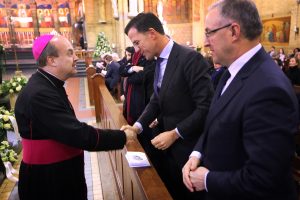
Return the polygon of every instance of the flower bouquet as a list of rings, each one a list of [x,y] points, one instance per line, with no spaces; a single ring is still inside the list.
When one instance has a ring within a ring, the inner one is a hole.
[[[2,96],[9,94],[9,97],[11,109],[14,109],[15,104],[17,97],[18,94],[21,90],[27,83],[27,81],[28,81],[26,77],[22,75],[14,75],[10,80],[6,80],[2,81],[1,87],[0,90],[0,94],[2,94]]]
[[[6,80],[2,81],[1,89],[1,93],[6,94],[14,94],[19,93],[22,88],[23,87],[25,86],[28,80],[27,79],[25,76],[19,75],[21,76],[13,76],[10,80]]]
[[[8,141],[2,141],[0,144],[0,152],[1,158],[3,162],[8,162],[15,163],[13,162],[17,161],[17,153],[13,150]]]
[[[7,130],[13,130],[13,128],[12,123],[10,118],[13,118],[14,120],[14,116],[13,112],[6,110],[3,106],[1,107],[0,108],[0,142],[4,140],[7,136],[6,135]]]
[[[17,173],[17,170],[13,168],[12,164],[17,161],[18,157],[17,153],[12,149],[8,141],[2,141],[0,144],[0,151],[1,161],[2,161],[5,168],[5,172],[6,176],[10,181],[14,182],[18,182],[18,178],[13,175]]]

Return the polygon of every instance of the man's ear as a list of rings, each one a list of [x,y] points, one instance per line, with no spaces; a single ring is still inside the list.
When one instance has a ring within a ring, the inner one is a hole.
[[[47,59],[47,65],[54,66],[56,65],[55,60],[53,56],[48,56]]]
[[[151,28],[149,28],[148,33],[151,39],[152,38],[156,38],[156,36],[158,33],[155,29]]]
[[[231,29],[232,33],[232,38],[235,40],[239,38],[241,33],[241,30],[239,24],[233,23],[231,27],[232,31]]]

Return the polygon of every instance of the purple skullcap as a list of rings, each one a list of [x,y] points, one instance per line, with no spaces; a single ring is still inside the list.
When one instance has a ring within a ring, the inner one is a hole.
[[[55,35],[46,34],[44,35],[43,35],[35,39],[34,42],[32,49],[33,55],[35,60],[37,61],[45,48],[50,41],[54,36]]]

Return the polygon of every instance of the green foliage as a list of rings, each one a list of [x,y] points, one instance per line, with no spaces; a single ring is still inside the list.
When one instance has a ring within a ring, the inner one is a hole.
[[[0,152],[1,158],[3,162],[12,162],[12,163],[16,161],[17,161],[17,154],[11,147],[8,142],[9,141],[2,141],[0,144]]]
[[[112,53],[112,49],[109,42],[106,37],[104,33],[105,32],[100,32],[97,38],[97,40],[95,50],[93,56],[95,57],[99,57],[104,54],[107,53]]]
[[[2,83],[0,89],[0,94],[4,94],[4,95],[16,93],[19,93],[23,86],[24,87],[26,85],[28,80],[27,79],[25,76],[13,76],[10,80],[6,80],[2,81]]]

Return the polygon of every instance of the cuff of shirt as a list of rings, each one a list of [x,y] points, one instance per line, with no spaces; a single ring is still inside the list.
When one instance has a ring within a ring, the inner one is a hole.
[[[201,155],[202,156],[200,152],[196,151],[193,151],[190,155],[189,157],[197,157],[195,158],[201,159]]]
[[[184,139],[179,132],[179,131],[176,127],[175,130],[177,134],[180,138]]]
[[[208,192],[207,185],[206,184],[207,180],[207,176],[209,172],[209,171],[205,173],[204,178],[204,186],[206,191]]]
[[[138,127],[139,131],[138,135],[139,134],[143,131],[143,128],[141,124],[142,123],[136,122],[135,121],[134,126]]]

